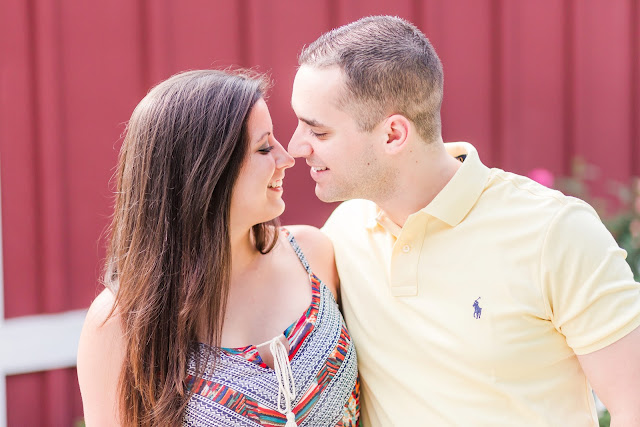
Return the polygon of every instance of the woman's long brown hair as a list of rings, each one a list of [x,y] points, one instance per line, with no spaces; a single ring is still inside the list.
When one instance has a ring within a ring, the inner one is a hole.
[[[178,74],[154,87],[133,111],[121,149],[116,173],[117,185],[114,216],[109,231],[109,241],[105,269],[105,283],[116,295],[115,311],[121,316],[125,345],[125,358],[121,373],[118,399],[121,422],[125,425],[176,425],[181,423],[190,393],[185,382],[189,354],[196,354],[199,371],[208,360],[215,361],[215,349],[219,347],[228,292],[231,263],[229,228],[231,194],[247,151],[247,120],[252,107],[265,94],[265,79],[247,72],[229,72],[202,70]],[[275,221],[252,227],[257,249],[264,253],[272,249],[277,239],[277,227]],[[205,358],[193,348],[200,338],[212,345]]]

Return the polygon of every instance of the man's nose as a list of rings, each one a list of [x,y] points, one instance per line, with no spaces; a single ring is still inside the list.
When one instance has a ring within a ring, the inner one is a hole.
[[[288,144],[288,151],[291,156],[296,157],[303,157],[305,158],[310,156],[312,152],[312,148],[310,144],[305,137],[300,124],[298,125]]]

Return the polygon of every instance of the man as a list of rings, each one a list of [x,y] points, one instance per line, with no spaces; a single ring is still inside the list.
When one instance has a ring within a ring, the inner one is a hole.
[[[315,193],[324,202],[351,200],[338,207],[323,228],[334,243],[344,314],[358,351],[362,396],[362,418],[364,426],[464,425],[469,426],[598,425],[591,385],[611,412],[613,426],[640,426],[640,285],[634,281],[624,254],[589,205],[520,176],[484,166],[473,146],[467,143],[442,143],[440,113],[443,85],[442,66],[432,46],[418,28],[399,18],[382,16],[365,18],[323,35],[301,53],[292,95],[292,106],[300,122],[288,146],[292,156],[305,158],[316,184]]]

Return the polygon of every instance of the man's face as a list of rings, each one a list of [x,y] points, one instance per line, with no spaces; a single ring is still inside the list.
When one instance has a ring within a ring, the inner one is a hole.
[[[374,199],[381,183],[379,179],[378,160],[380,156],[378,140],[382,141],[383,136],[378,128],[369,133],[359,130],[358,124],[352,116],[338,107],[338,99],[344,92],[344,74],[338,67],[320,68],[302,66],[297,73],[294,82],[292,94],[292,107],[298,119],[298,125],[289,143],[288,150],[293,157],[303,157],[311,168],[310,174],[316,183],[315,192],[318,198],[325,202],[341,201],[356,198]]]

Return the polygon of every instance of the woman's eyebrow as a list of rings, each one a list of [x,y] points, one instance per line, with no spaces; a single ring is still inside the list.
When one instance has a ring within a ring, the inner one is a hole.
[[[263,140],[265,136],[267,136],[271,135],[271,131],[267,131],[263,133],[260,137],[255,140],[257,142],[259,142]]]

